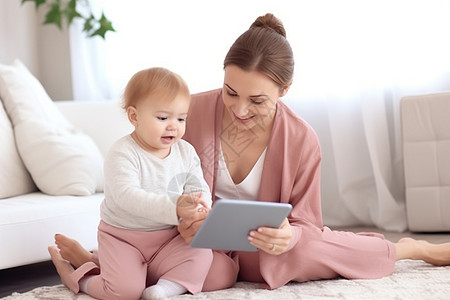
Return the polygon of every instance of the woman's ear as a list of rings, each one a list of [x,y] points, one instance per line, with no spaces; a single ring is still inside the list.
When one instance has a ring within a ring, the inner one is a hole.
[[[136,127],[137,123],[137,111],[135,107],[133,106],[128,106],[126,111],[127,113],[128,118],[132,125]]]
[[[289,84],[281,89],[280,98],[286,95],[292,83],[291,81]]]

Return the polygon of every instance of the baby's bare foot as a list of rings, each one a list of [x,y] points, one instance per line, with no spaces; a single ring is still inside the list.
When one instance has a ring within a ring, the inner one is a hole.
[[[61,234],[55,234],[55,243],[58,247],[60,256],[64,259],[70,262],[73,266],[77,268],[84,264],[88,262],[93,261],[92,253],[83,248],[77,241],[66,236]]]
[[[74,271],[74,269],[70,263],[61,257],[60,253],[56,246],[49,246],[48,249],[49,252],[53,263],[60,277],[63,284],[69,288],[74,291],[74,290],[77,291],[78,289],[77,285],[70,280],[70,276]]]

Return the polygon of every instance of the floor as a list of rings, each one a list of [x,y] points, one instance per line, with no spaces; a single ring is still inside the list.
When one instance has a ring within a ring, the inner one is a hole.
[[[20,267],[3,270],[0,270],[0,297],[5,297],[15,292],[25,292],[37,287],[44,286],[50,286],[60,284],[60,280],[54,268],[52,263],[49,261],[36,264]],[[352,227],[350,228],[333,228],[336,230],[340,230],[356,232],[360,232],[364,231],[379,232],[384,234],[386,238],[394,242],[398,241],[402,237],[409,236],[418,239],[422,239],[434,243],[450,242],[450,232],[444,233],[438,233],[414,234],[406,232],[403,233],[387,232],[374,228],[356,227]]]
[[[15,292],[25,292],[37,287],[44,286],[53,286],[61,283],[54,267],[51,261],[3,270],[0,270],[0,298],[8,296]]]

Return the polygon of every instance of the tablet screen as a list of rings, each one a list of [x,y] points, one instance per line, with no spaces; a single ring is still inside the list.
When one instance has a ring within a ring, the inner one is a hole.
[[[247,238],[249,231],[263,226],[277,228],[281,225],[283,221],[288,215],[292,208],[291,204],[245,200],[221,199],[216,200],[210,212],[194,237],[190,245],[195,248],[206,248],[218,250],[253,251],[259,250],[255,246],[251,245]]]

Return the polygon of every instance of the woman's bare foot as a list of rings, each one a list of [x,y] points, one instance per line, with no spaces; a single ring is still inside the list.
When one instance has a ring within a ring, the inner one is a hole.
[[[450,265],[450,243],[432,244],[426,241],[422,240],[416,240],[408,237],[400,239],[397,244],[397,255],[399,259],[408,259],[422,260],[426,262],[437,266],[441,266]]]
[[[92,253],[83,248],[80,243],[74,239],[72,239],[64,235],[60,234],[55,234],[55,243],[58,247],[60,256],[64,259],[70,262],[76,269],[85,263],[92,261],[98,265],[98,261],[95,260]]]
[[[405,243],[418,241],[414,239],[409,237],[403,237],[405,238],[401,238],[398,242],[399,243]]]
[[[78,287],[77,284],[71,281],[70,278],[71,275],[75,270],[71,264],[67,261],[61,257],[60,253],[56,246],[49,246],[48,249],[49,252],[53,263],[60,277],[63,284],[73,291],[78,291]]]

